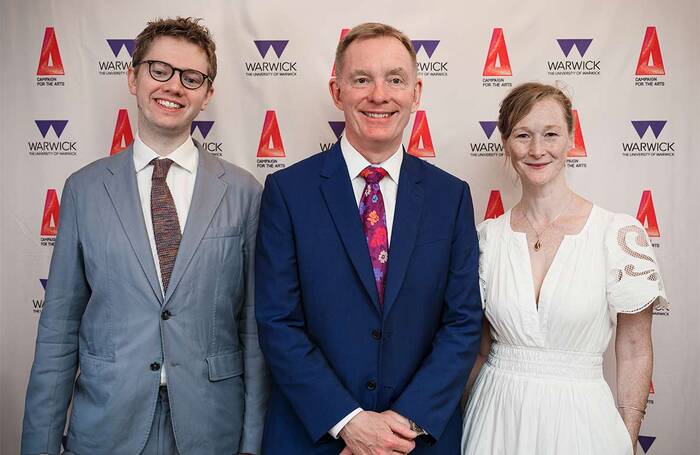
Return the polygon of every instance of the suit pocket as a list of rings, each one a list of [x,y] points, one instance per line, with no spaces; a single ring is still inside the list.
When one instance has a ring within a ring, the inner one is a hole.
[[[239,376],[243,373],[243,366],[242,351],[241,350],[235,352],[212,355],[206,358],[208,369],[209,380],[214,382]]]
[[[215,238],[233,237],[241,235],[241,226],[221,226],[217,227],[211,227],[205,232],[204,239]]]

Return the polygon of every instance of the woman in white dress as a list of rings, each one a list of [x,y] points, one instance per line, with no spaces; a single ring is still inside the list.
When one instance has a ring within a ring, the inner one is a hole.
[[[501,104],[498,124],[506,154],[523,185],[521,200],[501,217],[483,222],[478,229],[481,254],[479,271],[485,318],[481,349],[467,386],[469,398],[465,413],[462,455],[632,455],[645,409],[652,372],[652,349],[651,336],[652,306],[666,305],[664,290],[652,248],[644,228],[634,217],[608,212],[574,193],[567,185],[564,170],[573,135],[571,101],[558,89],[548,85],[529,83],[514,88]],[[602,356],[616,331],[617,406],[602,373]]]

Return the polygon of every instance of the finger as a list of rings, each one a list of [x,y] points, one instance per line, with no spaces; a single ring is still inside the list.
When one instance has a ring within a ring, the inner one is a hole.
[[[410,429],[410,425],[397,422],[392,420],[388,420],[387,422],[391,430],[397,435],[404,439],[412,440],[417,437],[417,433]]]
[[[353,455],[352,451],[346,446],[340,453],[339,455]]]
[[[391,434],[387,439],[387,444],[384,445],[386,449],[397,451],[403,453],[407,453],[411,451],[415,448],[415,444],[413,440],[407,439],[402,438],[395,434]]]

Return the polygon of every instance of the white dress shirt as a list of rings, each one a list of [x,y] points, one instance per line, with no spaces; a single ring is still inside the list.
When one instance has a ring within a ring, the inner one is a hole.
[[[160,267],[153,228],[151,209],[151,199],[152,177],[154,166],[149,164],[154,158],[168,158],[175,162],[171,165],[166,178],[166,182],[173,198],[178,217],[181,233],[184,232],[196,178],[198,163],[198,151],[191,137],[169,154],[165,156],[160,156],[143,142],[137,134],[133,146],[133,157],[142,211],[157,274],[162,293],[163,289]],[[167,378],[164,363],[161,367],[160,384],[167,385]]]
[[[384,162],[373,165],[352,146],[344,136],[340,140],[341,151],[347,167],[358,209],[366,182],[364,178],[358,174],[369,165],[383,167],[388,175],[379,182],[385,208],[388,240],[390,245],[395,210],[400,171],[403,158],[403,148],[401,144],[396,152]],[[329,430],[329,434],[337,440],[340,432],[349,421],[364,409],[356,408]]]

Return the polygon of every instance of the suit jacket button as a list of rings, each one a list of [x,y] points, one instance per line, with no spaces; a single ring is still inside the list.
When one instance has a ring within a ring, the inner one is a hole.
[[[372,391],[376,389],[376,382],[372,380],[371,380],[367,382],[366,386],[368,390]]]
[[[161,313],[161,319],[164,320],[168,320],[172,315],[168,310],[166,310]]]
[[[382,335],[380,330],[374,329],[371,333],[373,339],[378,340],[380,340]]]
[[[150,365],[150,369],[153,371],[159,371],[161,366],[158,362],[155,362]]]

